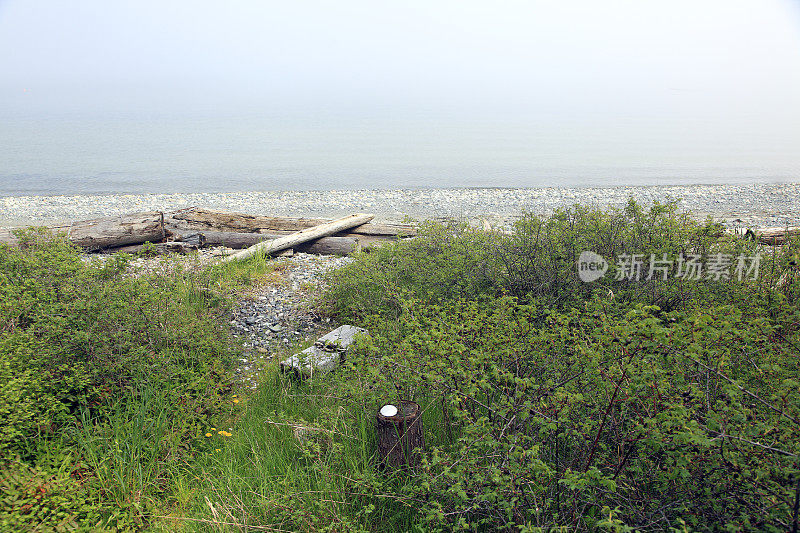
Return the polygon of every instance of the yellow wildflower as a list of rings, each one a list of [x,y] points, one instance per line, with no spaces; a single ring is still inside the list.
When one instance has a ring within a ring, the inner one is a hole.
[[[207,437],[211,437],[212,435],[213,434],[209,432],[204,435]]]
[[[234,404],[238,404],[240,400],[238,399],[234,399],[233,402]]]

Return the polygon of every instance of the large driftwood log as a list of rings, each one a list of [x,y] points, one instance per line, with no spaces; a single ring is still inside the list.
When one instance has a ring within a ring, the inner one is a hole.
[[[769,245],[777,245],[784,244],[790,236],[800,235],[800,227],[773,227],[771,228],[765,228],[754,230],[748,230],[746,236],[754,237],[761,243]]]
[[[324,237],[329,236],[344,230],[369,222],[375,216],[370,214],[355,214],[327,223],[299,231],[290,235],[280,237],[276,239],[262,242],[224,258],[223,261],[243,260],[260,253],[269,254],[289,248],[293,248],[300,244],[315,240]]]
[[[300,244],[294,247],[294,251],[311,254],[322,255],[348,255],[356,252],[361,247],[358,239],[351,237],[327,237],[311,242]]]
[[[147,242],[161,242],[165,236],[162,213],[155,211],[80,221],[64,226],[53,226],[46,228],[55,233],[65,233],[70,241],[88,251],[119,247]],[[17,237],[13,234],[14,229],[1,229],[0,234],[0,242],[15,246],[19,244]]]
[[[247,248],[263,241],[276,239],[283,236],[276,234],[242,233],[205,231],[199,234],[204,236],[206,246],[223,246],[234,249],[240,249]],[[306,253],[325,255],[348,255],[358,250],[360,245],[359,239],[351,237],[324,237],[314,242],[298,245],[296,249]],[[170,236],[176,240],[184,241],[185,235],[196,234],[194,230],[170,230]]]
[[[377,414],[377,426],[376,433],[378,453],[381,464],[386,467],[396,468],[408,466],[418,465],[421,458],[421,453],[424,448],[424,435],[420,408],[417,403],[409,401],[402,401],[399,406],[388,404],[383,406]]]
[[[153,211],[75,222],[67,230],[67,238],[77,245],[88,250],[97,250],[105,248],[116,247],[147,242],[161,242],[165,236],[163,221],[163,212]]]
[[[214,211],[200,208],[192,207],[165,214],[165,223],[168,228],[204,230],[213,230],[225,232],[248,233],[262,232],[266,233],[287,234],[326,223],[331,221],[326,219],[281,217],[272,217]],[[404,237],[416,235],[416,227],[406,224],[384,224],[370,222],[347,230],[343,233],[355,235],[394,236]]]

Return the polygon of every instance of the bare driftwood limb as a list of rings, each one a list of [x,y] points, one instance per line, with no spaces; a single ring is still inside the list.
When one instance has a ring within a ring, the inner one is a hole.
[[[94,250],[150,242],[161,242],[165,236],[163,220],[163,212],[153,211],[74,222],[67,231],[67,238],[75,244],[87,250]]]
[[[282,217],[272,217],[215,211],[193,207],[165,214],[165,225],[170,229],[194,229],[199,231],[210,230],[239,233],[264,233],[287,234],[326,223],[331,221],[326,219]],[[344,231],[348,234],[382,236],[394,236],[403,237],[416,235],[416,227],[406,224],[386,224],[369,222]]]
[[[307,228],[298,232],[271,240],[262,242],[224,258],[223,261],[243,260],[259,253],[269,254],[288,248],[293,248],[301,244],[334,234],[339,232],[365,223],[371,220],[375,216],[370,214],[355,214],[311,228]]]

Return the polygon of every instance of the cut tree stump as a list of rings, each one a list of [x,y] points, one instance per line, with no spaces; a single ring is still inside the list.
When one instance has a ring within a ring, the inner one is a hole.
[[[424,433],[419,405],[411,401],[401,401],[399,407],[391,404],[384,405],[376,414],[377,424],[376,434],[379,460],[384,467],[393,468],[399,468],[419,465],[421,458],[421,454],[424,448]]]
[[[316,373],[326,373],[331,371],[344,360],[347,350],[358,334],[368,335],[367,330],[351,325],[343,325],[321,337],[310,347],[281,362],[281,369],[285,372],[291,371],[298,375],[301,379],[310,378]]]
[[[370,214],[354,214],[337,220],[302,230],[292,234],[280,237],[276,239],[262,242],[224,258],[224,262],[246,259],[260,253],[271,254],[289,248],[294,248],[298,245],[324,237],[369,222],[375,216]]]

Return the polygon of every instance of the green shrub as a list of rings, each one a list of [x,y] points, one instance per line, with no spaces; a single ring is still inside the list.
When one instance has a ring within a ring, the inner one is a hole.
[[[618,318],[605,314],[608,302],[593,299],[583,309],[547,315],[544,328],[531,327],[543,310],[502,297],[493,304],[463,301],[437,307],[409,301],[392,329],[373,329],[373,342],[352,355],[338,386],[369,409],[396,398],[413,399],[428,409],[441,410],[445,427],[428,427],[431,448],[414,482],[401,488],[398,495],[421,501],[421,516],[432,528],[480,530],[565,527],[582,530],[598,528],[611,514],[631,527],[664,529],[686,523],[693,529],[778,529],[791,521],[800,444],[800,371],[796,363],[796,330],[787,342],[775,338],[775,331],[788,327],[731,307],[710,308],[702,312],[662,314],[657,308],[639,307]]]
[[[543,219],[527,214],[510,235],[479,233],[464,226],[428,225],[419,238],[360,256],[355,263],[331,275],[327,309],[343,318],[355,320],[372,331],[373,339],[352,353],[343,371],[331,378],[339,395],[370,413],[389,400],[414,399],[440,424],[426,426],[431,449],[410,483],[391,483],[380,490],[416,502],[417,518],[432,530],[488,530],[609,529],[786,530],[792,522],[798,470],[800,423],[797,242],[775,249],[725,235],[714,222],[699,223],[677,211],[677,203],[657,204],[646,210],[631,201],[625,209],[603,211],[575,206]],[[759,280],[615,279],[614,257],[630,253],[676,256],[697,253],[705,263],[715,254],[763,254]],[[582,283],[577,276],[576,261],[583,249],[601,254],[612,264],[608,275],[597,283]]]
[[[221,412],[220,408],[231,387],[231,364],[239,349],[231,339],[226,319],[227,301],[222,280],[214,281],[206,272],[187,270],[168,261],[160,263],[157,273],[135,275],[126,268],[131,256],[117,255],[100,262],[88,260],[65,239],[42,231],[22,232],[20,248],[0,247],[0,462],[27,475],[44,454],[56,457],[77,456],[86,469],[84,487],[99,504],[95,511],[125,528],[144,528],[155,509],[169,507],[177,466],[191,461],[209,418]],[[42,523],[41,529],[62,527],[59,521]],[[34,517],[24,513],[5,518],[11,521]],[[42,501],[43,509],[57,504]],[[19,456],[18,467],[10,458]]]
[[[40,233],[23,234],[23,245],[20,249],[0,248],[0,310],[3,318],[0,324],[0,411],[3,415],[0,436],[0,451],[11,449],[24,453],[26,440],[49,434],[74,418],[80,408],[102,409],[108,402],[148,384],[168,391],[165,401],[180,407],[187,413],[202,411],[218,387],[233,349],[226,328],[220,327],[215,311],[193,301],[205,291],[188,291],[186,281],[191,275],[178,272],[162,277],[140,277],[122,276],[127,258],[118,256],[102,264],[83,262],[78,250],[63,239]]]
[[[497,292],[496,277],[493,270],[496,266],[492,258],[493,235],[473,229],[465,223],[454,222],[445,224],[427,222],[421,225],[418,238],[393,242],[359,254],[357,261],[330,274],[328,278],[331,286],[320,303],[331,313],[352,318],[378,313],[387,317],[396,316],[400,311],[402,299],[410,296],[427,301],[458,298],[472,298]]]
[[[480,231],[461,223],[425,223],[416,239],[401,241],[360,255],[358,261],[330,275],[330,288],[322,303],[330,313],[352,320],[375,312],[388,317],[397,316],[403,297],[430,303],[455,299],[495,298],[507,293],[529,302],[535,300],[546,307],[567,308],[595,295],[613,293],[621,303],[643,302],[671,310],[713,297],[722,302],[731,300],[730,284],[725,283],[725,290],[716,290],[712,284],[687,282],[678,278],[645,280],[649,273],[646,268],[651,255],[656,257],[698,254],[705,263],[711,253],[754,254],[758,247],[750,241],[725,239],[720,226],[712,221],[697,223],[688,214],[679,211],[677,202],[657,203],[646,210],[632,200],[625,208],[604,210],[579,206],[563,209],[544,219],[529,213],[516,222],[511,234]],[[609,260],[610,269],[602,281],[584,284],[578,277],[576,266],[581,251],[594,251]],[[636,253],[646,258],[641,281],[615,280],[617,272],[616,257]]]

